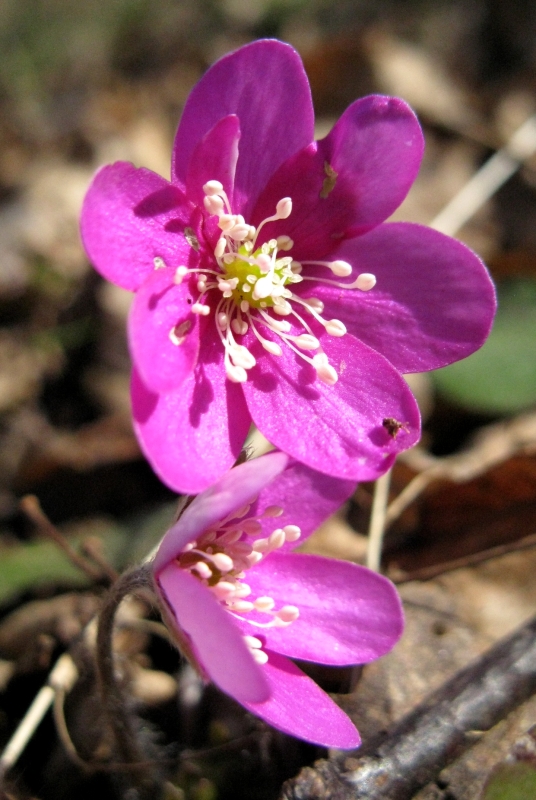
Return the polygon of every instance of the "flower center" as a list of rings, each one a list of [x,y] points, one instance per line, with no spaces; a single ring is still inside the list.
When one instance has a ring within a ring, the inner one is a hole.
[[[376,282],[375,275],[363,272],[350,284],[303,274],[303,266],[314,265],[325,267],[338,277],[348,277],[352,272],[352,266],[342,260],[297,262],[290,256],[280,254],[290,251],[295,243],[286,234],[259,244],[259,234],[266,223],[289,218],[292,211],[292,200],[286,196],[277,203],[275,214],[263,220],[257,228],[246,223],[242,215],[233,214],[226,194],[220,181],[211,180],[203,186],[205,211],[217,217],[221,234],[214,249],[215,269],[189,269],[182,265],[175,272],[175,283],[180,284],[187,275],[196,274],[199,295],[191,311],[201,316],[208,316],[215,305],[205,302],[211,292],[216,292],[216,304],[214,310],[216,328],[224,350],[224,363],[227,377],[234,382],[247,381],[247,371],[255,366],[256,360],[249,349],[236,339],[251,331],[266,351],[274,356],[282,356],[282,343],[315,368],[318,378],[330,386],[338,380],[338,376],[309,324],[302,314],[310,315],[332,336],[343,337],[347,329],[341,320],[322,318],[323,304],[318,298],[303,298],[292,291],[292,285],[307,280],[333,285],[343,289],[371,290]],[[179,347],[184,340],[175,327],[170,332],[170,340]],[[155,259],[155,267],[160,266],[161,259]]]
[[[248,569],[258,563],[270,553],[280,548],[287,542],[295,542],[301,535],[300,527],[289,525],[276,529],[266,538],[258,537],[262,530],[260,519],[280,516],[284,510],[277,506],[269,506],[258,516],[248,516],[250,509],[249,505],[229,515],[214,527],[207,530],[196,540],[187,545],[177,559],[178,566],[187,571],[204,584],[229,613],[240,618],[251,617],[247,620],[254,628],[287,627],[299,617],[299,609],[292,605],[284,605],[277,610],[273,597],[263,596],[253,599],[251,587],[244,581]],[[266,663],[267,657],[262,648],[262,642],[254,636],[245,636],[245,641],[258,663]]]

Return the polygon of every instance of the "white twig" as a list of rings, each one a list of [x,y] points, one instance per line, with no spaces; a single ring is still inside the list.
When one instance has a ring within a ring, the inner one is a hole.
[[[374,493],[368,537],[367,558],[367,566],[374,571],[379,571],[380,567],[383,538],[385,527],[386,512],[389,493],[389,489],[391,474],[391,469],[376,481],[374,489]]]
[[[454,236],[482,205],[518,170],[522,163],[536,151],[536,115],[532,115],[517,129],[504,147],[497,151],[463,187],[431,222],[430,226],[443,233]]]
[[[0,778],[14,765],[20,756],[50,707],[53,703],[56,691],[60,688],[67,692],[73,687],[78,675],[76,667],[71,657],[66,653],[59,658],[50,674],[47,682],[38,693],[4,750],[0,758]]]

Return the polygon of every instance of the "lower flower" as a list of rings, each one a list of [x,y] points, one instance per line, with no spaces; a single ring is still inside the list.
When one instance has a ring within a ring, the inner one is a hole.
[[[354,483],[322,475],[275,452],[238,466],[193,501],[163,539],[153,565],[154,580],[164,614],[180,649],[204,678],[210,680],[253,713],[284,732],[320,745],[348,749],[359,746],[360,736],[348,716],[288,658],[336,666],[366,663],[390,651],[400,636],[404,622],[397,592],[387,579],[355,564],[291,552],[352,494]]]

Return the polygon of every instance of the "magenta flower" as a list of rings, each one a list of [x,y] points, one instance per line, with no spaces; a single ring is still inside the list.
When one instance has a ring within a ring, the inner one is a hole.
[[[313,142],[313,111],[307,79],[297,52],[279,41],[256,41],[221,59],[201,79],[186,103],[174,145],[171,183],[146,169],[120,162],[99,170],[86,196],[81,223],[83,240],[90,259],[106,278],[137,293],[129,320],[129,340],[134,366],[132,397],[136,432],[144,452],[161,478],[178,491],[197,494],[232,466],[253,422],[275,446],[313,468],[345,479],[370,480],[385,472],[399,452],[415,443],[420,433],[417,406],[400,373],[435,369],[468,355],[482,344],[488,334],[495,307],[494,289],[480,260],[461,243],[423,226],[403,223],[382,224],[404,198],[418,171],[424,144],[416,117],[402,100],[375,95],[353,102],[324,140]]]
[[[355,484],[321,474],[295,462],[288,467],[288,456],[275,452],[236,467],[191,503],[163,540],[154,562],[155,582],[165,615],[180,647],[202,674],[256,715],[285,732],[321,745],[343,748],[358,747],[359,735],[347,715],[308,677],[287,657],[331,665],[346,665],[369,662],[390,650],[401,635],[403,620],[399,598],[392,584],[381,576],[355,564],[291,552],[352,493]]]

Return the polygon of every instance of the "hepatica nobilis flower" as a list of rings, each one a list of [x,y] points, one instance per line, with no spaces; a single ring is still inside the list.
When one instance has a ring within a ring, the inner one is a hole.
[[[193,501],[163,539],[153,565],[154,580],[168,624],[184,654],[188,656],[200,673],[259,717],[287,733],[324,746],[353,748],[361,741],[353,724],[335,703],[288,658],[339,666],[369,662],[390,650],[401,635],[403,620],[399,598],[393,585],[383,577],[363,567],[347,562],[292,552],[320,523],[344,502],[355,488],[353,482],[332,478],[295,462],[289,464],[287,455],[275,452],[236,467]]]
[[[148,170],[121,161],[99,170],[86,196],[81,223],[84,245],[93,264],[108,279],[137,293],[129,320],[129,338],[134,367],[132,394],[136,433],[147,456],[166,484],[182,492],[197,493],[217,479],[236,459],[252,421],[275,446],[311,467],[342,478],[373,479],[390,467],[397,453],[415,443],[419,434],[419,410],[400,373],[434,369],[468,355],[482,344],[490,328],[495,306],[494,289],[480,260],[461,243],[420,225],[382,222],[400,205],[417,173],[423,150],[422,132],[412,111],[399,99],[373,95],[354,102],[322,141],[313,142],[313,112],[309,86],[300,58],[290,46],[272,39],[252,43],[221,59],[202,77],[186,103],[174,144],[171,183]]]

